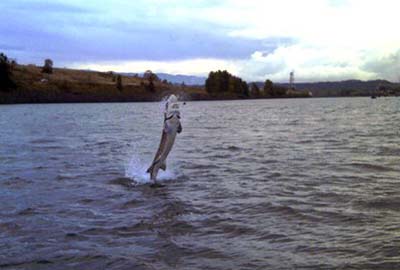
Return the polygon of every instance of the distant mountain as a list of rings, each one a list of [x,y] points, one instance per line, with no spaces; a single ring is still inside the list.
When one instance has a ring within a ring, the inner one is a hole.
[[[400,83],[395,83],[385,80],[372,80],[368,81],[354,80],[346,80],[342,81],[331,81],[319,82],[299,83],[295,83],[296,90],[303,91],[310,91],[314,97],[324,97],[347,96],[368,96],[373,94],[392,95],[400,95]],[[162,73],[156,73],[161,80],[166,80],[174,84],[181,84],[182,82],[189,86],[205,86],[206,77],[199,76]],[[274,83],[279,86],[289,87],[289,83]],[[120,73],[127,76],[132,76],[137,75],[134,73]],[[262,89],[264,85],[264,82],[255,82]],[[143,73],[138,73],[139,77],[143,75]],[[379,93],[376,91],[379,90]]]
[[[156,73],[158,77],[162,80],[164,80],[164,79],[175,84],[181,84],[182,82],[186,84],[187,85],[204,85],[205,83],[206,77],[195,76],[189,75],[182,75],[178,74],[176,75],[165,73]]]
[[[302,83],[295,83],[296,90],[306,90],[311,91],[314,97],[344,96],[366,96],[370,95],[375,92],[379,89],[383,89],[389,93],[393,92],[398,92],[400,88],[400,83],[394,83],[384,80],[372,80],[368,81],[354,80],[344,80],[346,81],[324,82]],[[289,84],[287,83],[277,83],[277,84],[288,88]],[[263,82],[257,82],[258,87],[263,87]]]
[[[165,73],[156,73],[160,80],[166,80],[174,84],[182,84],[182,82],[187,85],[191,86],[204,85],[205,83],[206,77],[187,75],[175,74],[177,75]],[[127,73],[121,72],[123,73],[119,73],[119,74],[127,76],[134,76],[136,75],[143,76],[143,73]]]

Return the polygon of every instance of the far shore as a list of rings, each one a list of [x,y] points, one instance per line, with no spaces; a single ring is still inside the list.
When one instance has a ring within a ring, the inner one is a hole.
[[[141,76],[129,76],[120,74],[113,72],[103,72],[78,70],[63,68],[53,68],[51,73],[44,73],[43,68],[33,65],[14,65],[12,68],[12,77],[16,84],[16,88],[5,92],[0,90],[0,104],[35,103],[71,103],[94,102],[142,102],[159,101],[165,96],[172,93],[178,95],[185,100],[225,100],[267,98],[259,95],[244,95],[232,92],[214,93],[211,94],[206,91],[205,86],[192,86],[183,84],[173,84],[165,80],[160,80],[153,74],[154,78]],[[290,94],[286,96],[275,96],[278,97],[297,97]]]
[[[266,95],[262,83],[255,83],[247,84],[249,89],[244,92],[227,91],[223,92],[208,92],[205,86],[192,86],[183,84],[174,84],[165,80],[159,80],[155,74],[146,77],[137,75],[133,76],[124,75],[113,72],[103,72],[78,70],[63,68],[53,68],[51,73],[44,73],[43,68],[33,65],[23,65],[15,64],[12,68],[12,77],[17,87],[6,91],[0,91],[0,104],[43,103],[82,103],[105,102],[146,102],[159,101],[168,94],[176,94],[186,101],[232,100],[245,99],[297,98],[345,96],[370,96],[370,91],[353,92],[349,91],[337,91],[330,95],[322,95],[317,91],[299,90],[289,89],[287,85],[277,84],[276,96]],[[257,91],[252,90],[256,87]]]

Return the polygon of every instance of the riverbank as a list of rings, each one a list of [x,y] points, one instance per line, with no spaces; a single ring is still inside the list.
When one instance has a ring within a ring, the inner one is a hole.
[[[123,75],[112,72],[102,72],[61,68],[53,68],[51,74],[43,73],[42,68],[34,65],[16,65],[12,66],[12,78],[16,85],[16,88],[8,91],[0,91],[0,104],[37,103],[68,103],[91,102],[129,102],[158,101],[164,96],[172,93],[180,96],[185,100],[227,100],[257,98],[268,98],[258,95],[254,95],[250,94],[246,96],[231,92],[227,92],[215,94],[210,94],[206,91],[204,86],[189,86],[182,84],[173,84],[165,80],[154,79],[151,83],[149,79],[144,77]],[[284,97],[301,97],[303,96],[289,91]],[[121,83],[117,83],[119,75]]]
[[[153,83],[153,87],[149,87],[149,81],[141,77],[127,76],[117,74],[112,72],[101,72],[69,69],[63,68],[54,68],[52,74],[42,73],[41,68],[33,65],[17,65],[12,68],[12,78],[18,87],[7,92],[0,91],[0,103],[4,104],[21,103],[59,103],[82,102],[121,102],[144,101],[152,101],[159,100],[161,96],[169,93],[173,93],[183,95],[190,99],[207,99],[208,96],[203,87],[192,87],[181,85],[174,85],[165,81],[155,80]],[[121,76],[121,84],[118,86],[117,77]]]

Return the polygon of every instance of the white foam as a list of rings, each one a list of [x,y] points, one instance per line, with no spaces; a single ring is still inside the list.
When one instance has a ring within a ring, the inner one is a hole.
[[[159,108],[162,115],[167,112],[166,109],[166,105],[169,100],[172,97],[170,96],[174,96],[174,102],[172,103],[176,103],[179,104],[180,100],[182,103],[184,99],[179,95],[175,96],[176,95],[167,95],[163,97],[159,103]],[[182,108],[182,106],[178,106],[180,107],[181,110]]]
[[[144,160],[143,157],[138,155],[136,150],[138,150],[137,145],[134,145],[133,149],[132,149],[134,153],[125,167],[125,177],[130,178],[139,184],[150,183],[150,174],[146,173],[147,170],[151,163],[152,159],[148,159]],[[175,170],[171,167],[172,163],[167,161],[167,171],[159,170],[157,178],[157,181],[165,181],[169,180],[176,179],[178,176]],[[170,95],[166,95],[168,96],[163,97],[159,104],[160,114],[161,112],[160,118],[166,112],[165,110],[166,104]]]
[[[131,178],[133,180],[137,183],[140,184],[150,183],[150,174],[146,173],[146,171],[148,168],[150,164],[149,164],[143,160],[140,159],[140,157],[133,155],[130,160],[125,169],[125,177]],[[169,168],[165,171],[159,170],[158,176],[157,177],[157,181],[165,181],[175,179],[177,178],[177,176],[173,169],[174,168]]]

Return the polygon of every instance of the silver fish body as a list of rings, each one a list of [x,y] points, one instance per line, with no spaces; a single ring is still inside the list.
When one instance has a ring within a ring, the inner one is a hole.
[[[150,174],[150,178],[155,184],[157,177],[159,169],[166,170],[166,160],[174,144],[177,133],[180,133],[182,130],[180,119],[180,114],[178,110],[176,110],[177,106],[175,106],[175,110],[167,112],[166,111],[164,125],[163,129],[160,143],[157,152],[151,165],[146,172]],[[167,110],[168,108],[168,104],[171,105],[170,103],[167,103]]]

